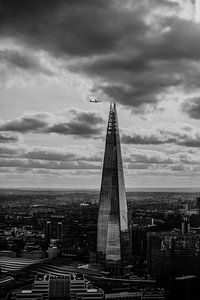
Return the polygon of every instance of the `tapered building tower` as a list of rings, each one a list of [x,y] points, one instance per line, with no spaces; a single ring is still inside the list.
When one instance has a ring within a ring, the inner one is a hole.
[[[127,262],[129,251],[129,234],[128,229],[127,206],[125,188],[123,169],[121,151],[116,108],[115,104],[111,102],[110,109],[107,130],[105,150],[102,177],[99,206],[97,237],[97,255],[99,261],[107,263],[117,263],[122,264]]]

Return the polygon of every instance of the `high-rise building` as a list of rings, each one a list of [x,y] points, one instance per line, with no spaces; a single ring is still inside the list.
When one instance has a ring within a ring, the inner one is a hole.
[[[63,241],[63,223],[59,221],[60,222],[55,222],[47,221],[45,225],[45,237],[48,242],[50,242],[51,239],[56,239],[62,241]]]
[[[200,197],[197,197],[196,200],[196,207],[198,210],[199,212],[200,210]]]
[[[47,241],[48,243],[50,241],[51,235],[51,222],[49,221],[47,221],[45,225],[45,238]]]
[[[63,240],[63,223],[62,222],[58,222],[57,225],[57,239],[61,240],[62,242]]]
[[[127,262],[129,254],[129,235],[128,226],[127,207],[125,187],[121,151],[116,105],[111,102],[110,109],[107,130],[105,150],[103,167],[101,187],[99,205],[97,236],[97,251],[98,261],[108,264],[122,264]]]

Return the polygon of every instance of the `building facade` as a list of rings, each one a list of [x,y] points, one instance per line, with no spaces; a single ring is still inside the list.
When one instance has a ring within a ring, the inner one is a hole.
[[[70,300],[70,275],[55,275],[57,276],[50,275],[49,286],[49,300]]]
[[[48,300],[49,298],[49,283],[50,275],[46,274],[37,274],[34,281],[32,288],[32,290],[34,293],[38,293],[43,295],[43,300]]]
[[[112,263],[124,263],[128,260],[129,252],[129,235],[128,226],[127,207],[125,187],[124,177],[119,134],[118,125],[117,113],[115,104],[111,103],[107,129],[106,141],[104,159],[102,177],[99,206],[97,237],[97,254],[99,262]]]
[[[148,270],[150,274],[157,275],[163,275],[171,277],[185,275],[200,275],[200,238],[199,234],[181,234],[170,232],[165,232],[161,233],[149,233],[147,239],[148,248],[147,252],[148,260]]]

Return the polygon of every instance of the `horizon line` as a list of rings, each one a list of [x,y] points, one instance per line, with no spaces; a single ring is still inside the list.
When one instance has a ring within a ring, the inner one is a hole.
[[[87,187],[89,188],[78,188],[74,187],[70,188],[54,187],[25,187],[19,186],[17,187],[0,187],[0,190],[18,190],[16,189],[23,190],[44,190],[71,191],[100,191],[100,188],[95,187],[93,188]],[[152,190],[191,190],[189,191],[195,190],[199,190],[200,192],[200,186],[196,186],[198,187],[126,187],[126,191],[131,191],[131,190],[135,191]]]

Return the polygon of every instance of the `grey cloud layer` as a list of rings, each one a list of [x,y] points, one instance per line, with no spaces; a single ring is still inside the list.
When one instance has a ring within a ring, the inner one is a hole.
[[[79,162],[71,161],[46,161],[26,159],[8,159],[2,158],[4,159],[0,159],[0,167],[14,167],[40,169],[59,169],[63,170],[74,169],[96,169],[100,168],[100,165],[96,165],[93,163],[78,161]]]
[[[23,70],[42,73],[49,76],[53,75],[53,73],[46,67],[42,65],[42,64],[36,56],[29,54],[24,51],[20,50],[10,50],[6,49],[4,50],[0,50],[0,63],[4,63],[8,65],[8,67],[14,68],[18,68]]]
[[[0,148],[0,168],[12,168],[31,169],[55,169],[59,170],[88,169],[99,169],[101,165],[101,156],[97,153],[92,153],[88,151],[75,152],[70,150],[54,148],[42,147],[33,147],[33,148],[26,146],[14,146],[2,145]]]
[[[22,172],[28,170],[49,170],[49,172],[56,170],[70,171],[71,170],[100,170],[102,167],[103,151],[94,152],[85,150],[79,150],[79,152],[65,149],[41,147],[20,146],[6,145],[5,144],[0,146],[0,171],[5,173],[5,168],[7,168],[7,172],[13,172],[13,168],[15,168],[15,172]],[[194,153],[190,154],[182,152],[178,152],[170,155],[160,151],[150,150],[142,150],[130,148],[124,153],[124,166],[125,170],[139,169],[142,170],[157,170],[164,169],[174,171],[180,171],[196,169],[200,166],[200,156],[198,151]]]
[[[14,39],[16,43],[22,43],[31,48],[44,50],[63,61],[63,66],[67,66],[73,72],[79,72],[85,74],[91,78],[95,78],[94,92],[102,92],[110,98],[123,104],[131,106],[137,111],[145,110],[146,105],[156,105],[161,98],[168,92],[168,88],[180,86],[187,90],[198,86],[200,77],[200,71],[196,63],[200,58],[200,29],[198,25],[175,16],[173,12],[178,8],[178,2],[163,0],[144,0],[130,1],[104,0],[100,1],[96,0],[75,1],[33,0],[25,1],[9,0],[5,1],[0,0],[0,38],[8,37]],[[11,54],[6,54],[6,59],[25,68],[35,67],[36,62],[24,61],[20,58],[16,60]],[[164,7],[169,14],[163,15],[154,13]]]
[[[200,98],[198,97],[194,97],[196,98],[189,99],[183,103],[182,108],[183,112],[187,114],[190,118],[196,119],[200,119]]]
[[[179,125],[177,124],[176,126],[157,128],[152,131],[154,131],[153,133],[149,131],[140,131],[129,133],[131,134],[125,133],[123,134],[121,139],[122,143],[127,144],[150,145],[174,144],[176,145],[190,147],[200,147],[200,131],[189,125]]]
[[[98,136],[101,132],[104,121],[101,115],[94,111],[68,110],[70,111],[66,111],[65,116],[56,116],[52,114],[43,112],[39,112],[27,113],[24,116],[10,120],[0,122],[0,131],[8,131],[24,133],[30,132],[41,133],[54,133],[66,135],[70,135],[86,137]]]
[[[4,133],[0,133],[0,144],[3,143],[10,143],[17,142],[19,140],[18,136],[17,136],[13,134]]]

